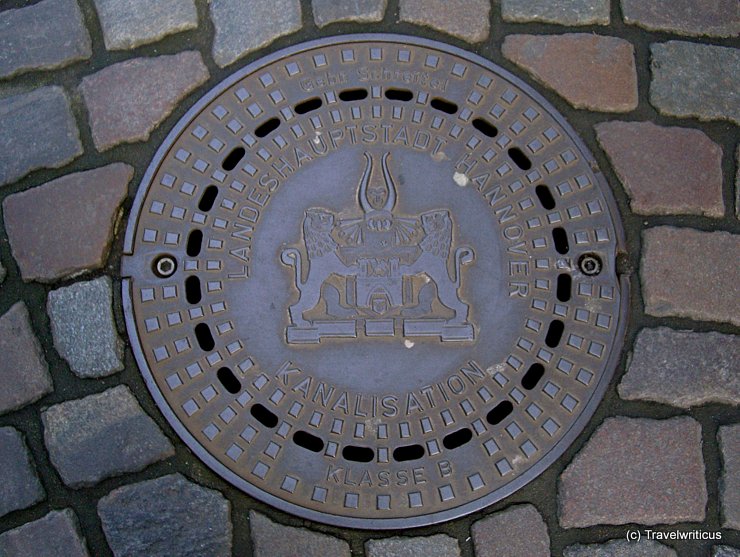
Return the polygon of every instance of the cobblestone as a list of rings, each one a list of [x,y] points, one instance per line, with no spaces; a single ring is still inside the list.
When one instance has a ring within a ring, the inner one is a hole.
[[[28,450],[20,432],[11,427],[1,427],[0,432],[0,470],[2,470],[2,482],[0,482],[0,517],[10,512],[26,508],[45,499],[45,493],[36,473]]]
[[[727,528],[740,529],[740,424],[719,427],[719,441],[722,454],[723,468],[720,484],[720,496],[722,505],[723,527]]]
[[[254,557],[268,557],[300,555],[302,557],[350,557],[350,548],[346,541],[305,529],[286,526],[273,522],[266,517],[254,511],[250,511],[249,518],[253,547]]]
[[[0,385],[0,414],[18,409],[39,399],[53,390],[53,384],[42,349],[32,329],[26,305],[21,301],[13,305],[0,319]]]
[[[740,236],[721,231],[713,232],[704,232],[688,228],[678,228],[663,226],[648,229],[643,232],[643,250],[641,268],[642,291],[646,313],[659,317],[672,316],[702,320],[731,322],[736,325],[740,325],[740,269],[736,263],[740,258]]]
[[[106,50],[115,50],[130,49],[145,44],[152,43],[174,33],[196,28],[198,24],[196,7],[193,0],[158,0],[154,2],[147,0],[93,0],[101,23]]]
[[[70,162],[82,154],[83,150],[79,137],[79,133],[67,95],[61,87],[50,86],[0,99],[0,182],[0,186],[14,182],[32,171],[43,168],[58,168]]]
[[[95,378],[107,376],[123,369],[123,344],[116,331],[112,310],[112,290],[110,278],[106,276],[87,282],[80,282],[52,291],[48,294],[47,311],[51,321],[51,327],[55,347],[59,353],[69,364],[73,372],[81,378]]]
[[[683,35],[696,36],[736,37],[740,32],[740,11],[735,0],[652,0],[648,2],[644,0],[621,0],[622,13],[625,23],[635,25],[653,31],[665,31]]]
[[[387,0],[353,0],[349,2],[337,2],[334,0],[312,0],[312,6],[314,21],[318,27],[323,27],[332,23],[339,22],[349,22],[365,23],[382,21],[387,5]]]
[[[628,112],[638,107],[637,78],[633,45],[623,39],[599,35],[574,33],[561,35],[510,35],[505,38],[502,49],[504,56],[530,73],[535,80],[554,90],[576,108],[607,112]]]
[[[59,511],[52,511],[40,519],[28,523],[0,535],[0,556],[9,557],[90,557],[80,532],[75,515],[69,508]]]
[[[107,259],[120,206],[126,196],[128,184],[133,175],[133,167],[120,163],[115,163],[107,166],[87,171],[70,174],[23,192],[8,196],[3,204],[5,224],[13,255],[19,266],[23,280],[49,282],[62,278],[75,276],[85,271],[101,268]]]
[[[413,556],[436,557],[460,557],[460,549],[456,539],[443,534],[431,535],[433,536],[398,537],[368,540],[365,545],[366,557],[404,557]]]
[[[101,393],[51,406],[42,413],[45,443],[52,462],[66,485],[76,488],[95,484],[108,477],[141,470],[153,463],[173,455],[174,451],[172,445],[149,416],[145,414],[132,394],[126,386],[118,386]]]
[[[150,134],[189,93],[208,80],[210,76],[199,52],[187,51],[174,55],[131,59],[110,66],[83,79],[80,87],[89,115],[93,140],[98,151],[104,151],[121,143],[132,143],[148,139]]]
[[[471,530],[476,557],[550,557],[550,540],[546,524],[537,510],[533,505],[517,505],[509,508],[473,523]]]
[[[560,476],[558,495],[560,524],[565,528],[579,528],[602,524],[673,524],[681,522],[700,522],[704,519],[707,496],[702,455],[701,425],[690,417],[681,417],[664,420],[620,417],[606,419]]]
[[[400,7],[399,20],[425,26],[474,44],[483,41],[490,35],[490,2],[486,0],[400,0]]]
[[[5,278],[7,273],[6,270],[1,261],[0,262],[0,283],[1,285]]]
[[[6,78],[31,70],[53,69],[63,67],[76,61],[88,59],[92,54],[90,37],[84,25],[82,14],[76,0],[45,0],[25,8],[6,10],[0,14],[0,78]]]
[[[701,120],[728,120],[740,126],[740,91],[737,86],[740,76],[740,49],[678,41],[669,41],[665,43],[651,45],[651,67],[650,102],[662,114],[681,117],[695,117]]]
[[[509,22],[539,22],[573,26],[578,25],[608,25],[610,20],[610,7],[609,0],[502,0],[501,8],[503,20]]]
[[[728,546],[714,546],[712,549],[712,557],[740,557],[740,549],[735,548]]]
[[[238,0],[211,0],[210,5],[210,16],[215,28],[215,34],[212,51],[214,60],[218,66],[225,67],[246,55],[271,43],[278,38],[298,31],[303,23],[300,0],[253,0],[248,3]]]
[[[740,374],[737,369],[740,358],[740,336],[722,334],[714,332],[702,333],[678,331],[662,327],[655,329],[643,329],[638,334],[628,371],[623,377],[618,389],[621,397],[628,400],[647,400],[685,408],[712,402],[739,405],[740,401]]]
[[[669,547],[652,540],[642,539],[636,542],[618,539],[619,540],[611,540],[603,544],[577,544],[566,547],[563,553],[564,557],[677,557],[677,553]]]
[[[701,131],[687,128],[657,126],[650,122],[627,122],[613,121],[595,125],[599,143],[605,151],[630,198],[630,205],[633,212],[646,215],[690,214],[718,217],[725,215],[722,194],[722,149]]]
[[[98,511],[107,540],[115,556],[138,557],[226,557],[232,554],[232,528],[230,520],[230,503],[218,492],[192,483],[178,473],[114,489],[98,503]],[[277,557],[280,553],[274,552],[270,555]]]

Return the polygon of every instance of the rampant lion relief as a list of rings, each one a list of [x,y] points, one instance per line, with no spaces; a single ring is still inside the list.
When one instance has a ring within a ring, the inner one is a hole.
[[[397,199],[397,190],[388,168],[389,152],[382,156],[381,165],[385,187],[369,185],[374,163],[370,154],[364,153],[367,162],[359,184],[358,201],[363,214],[344,219],[323,208],[306,209],[303,225],[303,241],[306,255],[298,248],[285,248],[281,255],[282,262],[294,268],[295,285],[299,294],[297,302],[289,308],[290,323],[285,331],[288,343],[319,343],[323,338],[354,337],[431,336],[438,337],[443,341],[474,341],[474,328],[468,321],[470,308],[459,296],[462,266],[474,261],[474,251],[468,247],[457,247],[451,262],[453,221],[448,210],[441,209],[426,212],[416,216],[398,216],[393,213]]]

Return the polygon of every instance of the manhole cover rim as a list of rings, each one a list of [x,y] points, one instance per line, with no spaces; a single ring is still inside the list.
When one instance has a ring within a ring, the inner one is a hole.
[[[280,510],[314,521],[334,526],[373,530],[421,527],[455,519],[480,510],[509,496],[539,476],[567,450],[586,427],[601,402],[621,360],[629,314],[630,284],[627,276],[617,276],[620,290],[620,301],[614,338],[602,375],[582,411],[568,430],[552,448],[526,471],[499,488],[477,499],[446,510],[409,517],[383,518],[358,518],[318,511],[292,503],[267,492],[232,472],[197,441],[174,412],[156,382],[142,349],[135,321],[130,278],[122,278],[122,299],[125,322],[132,350],[148,389],[159,409],[178,435],[200,460],[225,480],[246,493]],[[539,103],[562,128],[590,166],[606,202],[607,210],[614,224],[616,254],[626,251],[623,225],[615,199],[590,150],[561,113],[539,93],[520,78],[482,56],[439,41],[397,34],[354,34],[334,36],[309,41],[281,49],[250,63],[224,79],[197,100],[176,123],[156,151],[140,182],[130,211],[124,239],[123,255],[133,254],[135,232],[138,228],[139,216],[148,192],[150,183],[170,149],[193,119],[218,96],[243,78],[283,58],[317,48],[368,41],[406,44],[428,48],[465,59],[503,77]]]

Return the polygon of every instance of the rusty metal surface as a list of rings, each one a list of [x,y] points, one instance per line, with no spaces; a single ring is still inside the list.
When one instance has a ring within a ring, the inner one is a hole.
[[[315,41],[284,50],[245,67],[212,90],[183,117],[158,151],[139,188],[126,236],[122,268],[127,326],[137,361],[155,400],[179,435],[211,468],[244,491],[289,512],[331,524],[367,528],[397,528],[424,525],[463,515],[503,498],[537,476],[564,451],[590,418],[615,369],[624,333],[627,284],[616,275],[616,254],[623,249],[622,231],[610,192],[591,155],[564,120],[529,86],[484,59],[438,42],[391,35],[360,35]]]

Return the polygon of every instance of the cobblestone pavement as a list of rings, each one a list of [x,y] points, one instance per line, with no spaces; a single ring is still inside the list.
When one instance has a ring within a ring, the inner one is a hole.
[[[317,0],[157,0],[6,0],[0,7],[0,468],[0,556],[303,556],[307,555],[428,556],[740,556],[740,265],[740,174],[738,170],[740,109],[740,4],[735,0]],[[620,269],[631,276],[633,292],[626,349],[611,386],[590,425],[559,460],[528,486],[482,512],[437,526],[396,532],[354,531],[316,524],[280,512],[237,491],[196,460],[167,424],[145,389],[127,342],[120,299],[121,221],[128,216],[136,186],[165,133],[199,96],[242,65],[275,50],[310,38],[356,32],[397,32],[433,38],[479,53],[533,84],[570,121],[594,153],[616,196],[627,232],[629,256]],[[715,539],[645,539],[647,529],[663,533],[707,532]],[[629,530],[643,533],[640,543],[625,539]]]

